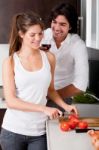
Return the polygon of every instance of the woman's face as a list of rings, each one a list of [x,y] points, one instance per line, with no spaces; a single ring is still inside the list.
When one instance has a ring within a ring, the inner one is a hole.
[[[66,16],[61,15],[57,16],[53,21],[52,19],[51,26],[53,33],[53,35],[55,39],[61,42],[62,41],[65,39],[70,29],[70,25],[68,21],[65,17]]]
[[[40,43],[43,37],[43,32],[41,27],[39,26],[41,25],[34,25],[30,27],[29,28],[25,34],[23,33],[20,34],[20,36],[22,39],[22,45],[25,45],[29,47],[34,49],[38,49],[40,47]]]

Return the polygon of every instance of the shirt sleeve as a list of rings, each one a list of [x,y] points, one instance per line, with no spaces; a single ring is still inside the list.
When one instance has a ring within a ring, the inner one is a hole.
[[[89,71],[88,58],[88,54],[87,49],[84,42],[81,40],[80,42],[78,41],[75,45],[73,52],[74,62],[74,79],[72,84],[77,88],[83,91],[86,91],[87,85],[88,87],[89,77]]]

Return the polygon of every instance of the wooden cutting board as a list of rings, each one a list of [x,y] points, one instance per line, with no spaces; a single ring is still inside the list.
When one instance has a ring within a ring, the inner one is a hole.
[[[91,127],[99,127],[99,117],[83,117],[79,118],[79,120],[88,122],[88,126]],[[59,120],[59,122],[66,121],[68,121],[68,119],[64,117],[60,117]]]
[[[81,118],[80,119],[80,120],[85,121],[87,121],[90,128],[91,127],[99,127],[99,117],[95,118],[96,117],[92,118],[94,117],[90,118],[92,117],[88,118],[90,117],[84,118],[85,117]]]

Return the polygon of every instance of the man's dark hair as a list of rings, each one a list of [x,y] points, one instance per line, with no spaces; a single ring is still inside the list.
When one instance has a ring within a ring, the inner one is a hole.
[[[49,21],[52,22],[52,20],[55,20],[57,16],[61,15],[65,16],[65,17],[68,21],[71,27],[71,30],[68,32],[73,33],[77,33],[77,23],[78,17],[77,13],[75,9],[71,4],[63,2],[64,3],[60,3],[60,4],[55,6],[52,10],[49,17]]]

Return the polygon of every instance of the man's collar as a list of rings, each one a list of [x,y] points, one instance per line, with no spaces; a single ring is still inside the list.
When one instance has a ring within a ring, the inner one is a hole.
[[[69,44],[71,35],[69,32],[68,34],[64,41],[61,42],[61,45],[65,43]]]

